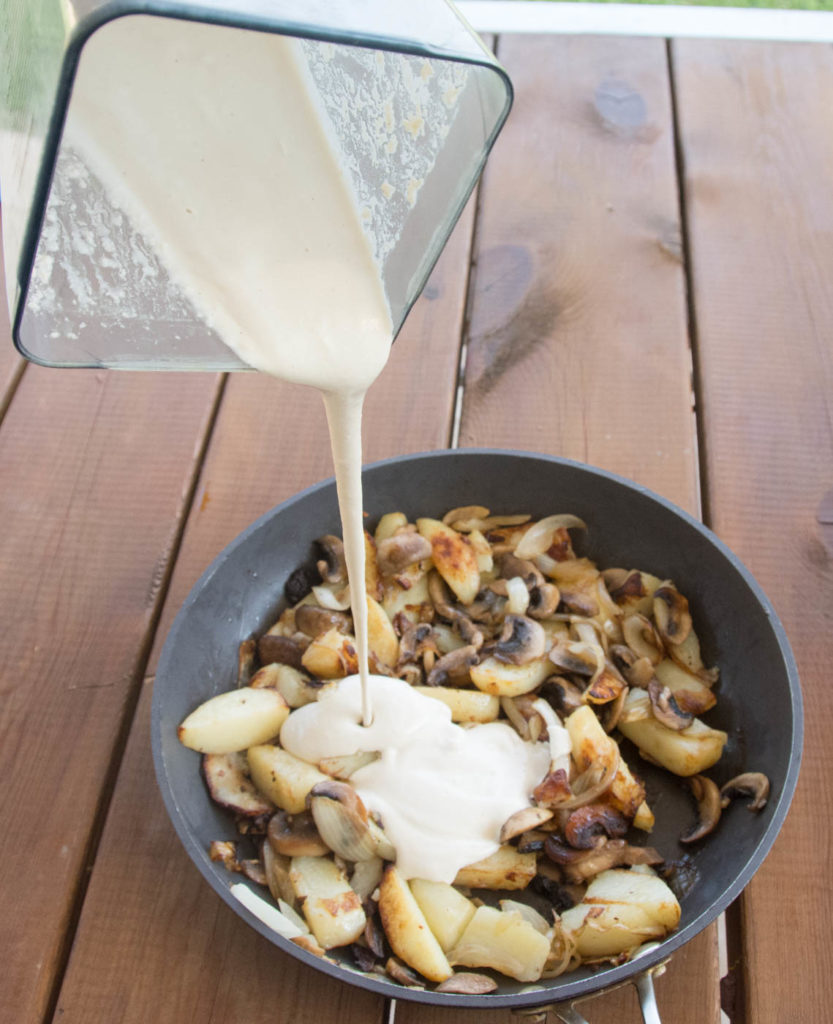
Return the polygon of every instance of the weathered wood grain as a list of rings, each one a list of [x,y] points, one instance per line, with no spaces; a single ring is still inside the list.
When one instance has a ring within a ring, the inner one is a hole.
[[[829,614],[833,604],[833,361],[833,135],[830,118],[833,95],[833,54],[828,46],[685,41],[673,45],[693,277],[708,506],[712,527],[744,560],[767,591],[784,622],[798,661],[806,707],[805,752],[797,796],[780,839],[742,899],[744,974],[748,1021],[758,1024],[829,1019],[830,978],[833,967],[828,924],[833,908],[829,879],[831,808],[829,724],[833,715],[833,695],[828,680],[833,648]]]
[[[182,850],[159,797],[150,764],[147,708],[150,698],[150,679],[121,770],[58,1005],[62,1024],[117,1018],[123,1024],[180,1024],[186,1011],[205,1024],[255,1024],[279,1021],[381,1022],[383,999],[330,982],[278,950],[232,914],[210,890]],[[151,672],[173,615],[205,566],[241,530],[272,505],[333,472],[320,395],[243,373],[229,378],[181,549],[150,665]],[[472,229],[473,206],[467,210],[394,349],[390,362],[371,394],[365,412],[365,454],[368,461],[407,451],[445,447],[450,433]],[[142,961],[141,973],[124,966]]]
[[[630,476],[692,510],[697,508],[697,468],[693,424],[673,129],[664,43],[657,40],[504,36],[499,49],[516,86],[516,105],[488,163],[482,187],[460,443],[530,448],[575,458]]]
[[[96,833],[98,807],[111,782],[111,761],[124,741],[124,715],[132,709],[160,593],[192,480],[199,446],[215,399],[217,377],[195,376],[186,379],[80,371],[63,373],[29,366],[0,428],[0,599],[2,687],[0,694],[0,769],[4,782],[0,796],[0,849],[5,879],[0,917],[0,947],[3,951],[1,1016],[18,1022],[40,1022],[48,1007],[55,978],[63,966],[65,936],[72,920],[76,896],[86,881],[86,860]]]
[[[684,284],[680,250],[673,130],[665,46],[658,41],[502,36],[498,54],[515,81],[517,104],[490,160],[482,186],[460,443],[520,447],[570,456],[634,477],[696,513],[698,505],[696,446],[691,406]],[[715,929],[711,929],[676,955],[658,988],[664,1022],[716,1021],[719,1001]],[[641,1019],[630,987],[595,999],[585,1010],[592,1021],[622,1024]],[[397,1024],[424,1024],[451,1020],[449,1012],[398,1008]],[[490,1015],[490,1020],[511,1020],[508,1013]]]

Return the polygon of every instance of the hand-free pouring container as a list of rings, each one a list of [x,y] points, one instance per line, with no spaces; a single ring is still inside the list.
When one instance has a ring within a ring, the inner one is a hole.
[[[182,22],[194,23],[192,56],[199,54],[199,33],[258,32],[297,37],[316,109],[337,153],[382,276],[396,332],[420,292],[475,183],[511,105],[511,86],[505,73],[448,2],[436,0],[416,4],[381,0],[332,0],[300,4],[295,0],[181,3],[78,0],[6,0],[0,34],[0,180],[7,293],[15,343],[26,357],[50,365],[166,369],[242,369],[244,365],[210,328],[170,276],[155,247],[106,190],[72,139],[73,103],[90,43],[127,50],[148,22],[181,35]],[[232,60],[217,68],[218,98],[228,77],[253,73]],[[146,74],[165,75],[163,55]],[[186,45],[180,59],[190,59]]]

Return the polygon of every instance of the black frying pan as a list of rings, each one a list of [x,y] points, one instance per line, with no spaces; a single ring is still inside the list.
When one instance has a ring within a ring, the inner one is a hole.
[[[604,567],[639,568],[673,580],[690,601],[706,663],[720,665],[719,705],[706,716],[707,723],[727,731],[730,739],[721,762],[709,773],[719,784],[747,769],[766,772],[773,788],[765,810],[751,815],[739,800],[723,817],[716,832],[693,849],[680,846],[677,838],[693,822],[694,808],[685,783],[625,753],[645,782],[657,823],[649,841],[670,861],[689,853],[694,884],[683,898],[680,929],[653,950],[626,964],[594,971],[584,969],[530,986],[504,979],[492,995],[468,996],[415,990],[322,961],[272,932],[230,895],[230,885],[241,880],[207,858],[210,840],[238,838],[230,817],[210,801],[201,777],[199,755],[179,745],[175,730],[184,717],[207,697],[235,686],[238,642],[271,624],[281,601],[283,584],[291,570],[311,559],[313,539],[329,532],[340,533],[335,488],[331,481],[314,486],[263,516],[221,553],[197,583],[172,626],[159,664],[153,695],[152,736],[156,773],[169,814],[186,849],[214,890],[246,921],[283,950],[319,970],[388,997],[454,1006],[528,1007],[577,999],[632,978],[657,964],[712,922],[743,889],[766,856],[785,818],[798,776],[802,737],[802,707],[796,668],[784,631],[765,595],[745,568],[718,539],[694,519],[661,498],[614,475],[562,459],[507,451],[458,450],[403,457],[372,465],[364,471],[364,506],[372,523],[384,512],[437,516],[458,505],[483,504],[494,512],[575,513],[590,526],[585,538],[576,534],[577,547]]]

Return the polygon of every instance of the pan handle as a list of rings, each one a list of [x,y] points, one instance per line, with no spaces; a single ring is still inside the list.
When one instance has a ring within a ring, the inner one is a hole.
[[[637,990],[644,1024],[661,1024],[661,1020],[654,990],[653,978],[663,973],[665,968],[665,962],[638,975],[632,982]],[[566,1024],[589,1024],[585,1017],[577,1010],[574,1003],[556,1005],[552,1007],[558,1020]]]
[[[666,958],[629,981],[613,987],[621,987],[631,982],[637,989],[644,1024],[662,1024],[654,991],[653,979],[663,974],[670,958]],[[588,1024],[587,1020],[576,1008],[575,1002],[565,1002],[542,1007],[514,1011],[514,1015],[525,1024],[546,1024],[550,1009],[562,1024]],[[643,947],[639,955],[643,955],[652,951],[658,947],[659,943],[652,943]]]

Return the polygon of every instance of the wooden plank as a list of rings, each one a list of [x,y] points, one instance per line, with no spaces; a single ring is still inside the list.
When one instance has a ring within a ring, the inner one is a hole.
[[[833,896],[827,880],[831,842],[828,723],[833,715],[833,698],[828,679],[833,647],[829,617],[833,601],[833,355],[833,194],[833,136],[829,124],[833,93],[833,55],[827,46],[686,41],[674,44],[673,52],[692,260],[707,490],[712,527],[744,560],[768,592],[784,622],[798,661],[805,701],[805,754],[797,796],[780,839],[742,899],[744,974],[748,1022],[829,1019],[829,980],[833,966],[827,924],[833,911]],[[794,946],[799,965],[785,967],[786,949]],[[785,931],[784,922],[796,922],[799,928]]]
[[[460,443],[521,447],[575,458],[630,476],[693,511],[697,509],[697,468],[693,426],[673,134],[664,43],[658,40],[640,40],[505,36],[500,51],[516,84],[517,102],[487,168],[484,179]]]
[[[481,192],[460,444],[529,448],[595,463],[637,479],[696,513],[698,505],[696,447],[691,407],[684,282],[681,260],[673,129],[665,45],[660,41],[503,36],[498,53],[516,84],[516,106],[488,164]],[[713,927],[677,955],[657,987],[664,1022],[716,1021],[719,1002],[715,931]],[[592,1021],[623,1023],[640,1019],[631,988],[601,996],[586,1009]],[[440,1024],[451,1019],[449,1013],[398,1007],[397,1024]],[[491,1014],[490,1020],[510,1020],[510,1014]]]
[[[48,1007],[55,978],[63,967],[65,934],[73,918],[75,897],[83,885],[102,795],[112,783],[110,762],[124,741],[124,714],[132,710],[152,623],[193,476],[198,450],[215,400],[216,376],[170,377],[53,371],[29,366],[0,430],[0,565],[0,663],[3,667],[0,713],[0,770],[5,783],[0,794],[0,851],[6,879],[0,923],[0,944],[4,957],[2,1009],[8,1020],[39,1023]]]
[[[255,1024],[279,1019],[299,1022],[381,1020],[382,999],[334,984],[285,955],[236,918],[207,887],[180,847],[156,790],[150,763],[146,720],[151,689],[148,685],[121,771],[58,1005],[62,1024],[119,1018],[120,1024],[143,1024],[151,1018],[158,1024],[180,1024],[186,1007],[199,1006],[193,1017],[204,1022]],[[326,428],[319,395],[303,389],[287,387],[254,374],[230,377],[162,618],[150,671],[174,613],[205,566],[242,528],[277,502],[332,472]],[[389,364],[369,398],[365,413],[365,454],[368,461],[412,450],[445,447],[450,433],[474,207],[468,208],[395,347]],[[414,381],[425,380],[425,397],[415,409]],[[124,971],[124,963],[142,964],[139,970]]]

